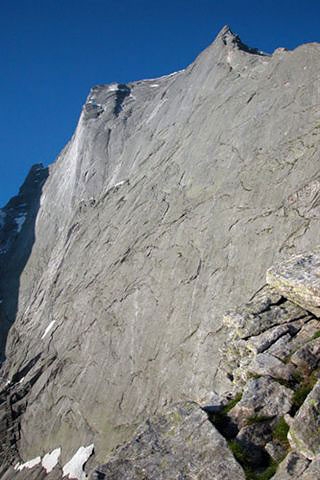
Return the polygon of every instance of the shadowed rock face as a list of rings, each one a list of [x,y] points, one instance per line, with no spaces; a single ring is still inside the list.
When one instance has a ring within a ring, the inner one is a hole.
[[[36,164],[31,169],[17,196],[13,197],[4,208],[0,209],[0,327],[0,360],[3,361],[7,334],[16,317],[18,306],[20,284],[19,277],[24,268],[29,257],[35,240],[35,222],[38,211],[43,186],[48,176],[48,169],[41,164]],[[25,285],[25,290],[24,295],[20,295],[20,301],[28,302],[28,285]]]
[[[20,420],[18,448],[23,461],[62,447],[61,462],[65,464],[79,447],[94,443],[97,462],[104,462],[107,454],[119,443],[127,439],[146,415],[161,412],[165,405],[177,400],[206,400],[213,390],[222,391],[229,385],[219,366],[219,349],[225,337],[221,330],[222,316],[226,309],[242,303],[263,286],[265,272],[275,260],[317,245],[319,236],[319,199],[320,183],[319,158],[320,126],[318,74],[320,66],[320,44],[304,45],[291,52],[278,50],[270,57],[245,47],[228,29],[223,29],[214,42],[185,70],[162,78],[135,82],[127,85],[100,85],[91,90],[73,137],[52,166],[42,194],[35,227],[35,240],[29,260],[19,279],[19,309],[6,346],[7,361],[2,370],[3,377],[30,382],[39,370],[40,375],[28,390],[28,400]]]

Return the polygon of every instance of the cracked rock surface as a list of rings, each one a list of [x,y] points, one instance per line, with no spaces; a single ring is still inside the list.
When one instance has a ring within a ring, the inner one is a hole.
[[[74,135],[49,170],[49,176],[41,188],[33,228],[27,236],[27,223],[15,234],[25,261],[14,288],[6,271],[1,269],[0,290],[5,291],[0,308],[0,319],[11,318],[14,305],[16,317],[9,334],[1,374],[5,403],[26,383],[29,396],[17,416],[7,407],[4,421],[14,422],[16,431],[12,449],[23,462],[61,447],[61,465],[65,464],[79,447],[95,443],[96,463],[103,463],[117,445],[129,439],[144,418],[160,415],[167,405],[186,399],[205,403],[215,389],[219,394],[231,388],[231,373],[225,374],[221,349],[227,335],[221,320],[225,311],[253,298],[265,283],[265,271],[275,262],[297,252],[315,247],[319,237],[320,180],[319,159],[320,125],[318,77],[320,65],[319,44],[302,45],[293,51],[277,50],[269,57],[247,47],[226,27],[186,70],[165,77],[126,84],[98,85],[90,91]],[[286,364],[286,358],[313,335],[315,316],[278,295],[270,292],[260,310],[229,316],[238,337],[230,344],[234,378],[245,384],[249,375],[283,375],[290,385],[295,382],[296,364]],[[1,265],[17,265],[16,251],[1,251]],[[248,355],[258,362],[251,373]],[[4,386],[10,381],[10,391]]]
[[[271,284],[258,293],[250,303],[236,310],[227,313],[224,320],[227,331],[227,340],[222,350],[226,370],[233,383],[233,401],[211,414],[211,420],[228,440],[231,449],[246,472],[248,478],[259,479],[260,473],[265,478],[277,480],[320,479],[319,459],[320,431],[320,368],[319,342],[320,332],[320,318],[281,296],[282,287],[277,288],[272,278]],[[305,272],[301,269],[301,276],[304,280],[306,288],[311,287],[305,279],[309,277],[311,285],[314,273],[308,266]],[[287,271],[286,278],[289,283],[295,280],[295,271]],[[317,255],[318,249],[300,256],[309,259]],[[272,267],[272,271],[281,271],[282,264]],[[289,265],[295,262],[295,257],[285,263]],[[259,470],[264,464],[264,471]],[[271,278],[268,271],[267,280]]]
[[[320,316],[320,248],[309,254],[300,254],[277,266],[270,269],[267,273],[267,279],[269,284],[273,286],[287,298],[293,301],[318,316]]]
[[[308,459],[313,460],[320,455],[320,381],[318,381],[307,397],[294,419],[290,424],[289,439],[291,446],[301,452]]]
[[[90,477],[93,480],[101,479],[116,480],[120,478],[124,480],[153,479],[166,480],[170,478],[206,480],[210,478],[217,480],[245,480],[243,470],[235,460],[227,445],[226,441],[208,421],[207,416],[196,404],[186,402],[172,407],[163,415],[159,417],[154,417],[139,428],[131,442],[117,450],[108,463],[97,467]]]

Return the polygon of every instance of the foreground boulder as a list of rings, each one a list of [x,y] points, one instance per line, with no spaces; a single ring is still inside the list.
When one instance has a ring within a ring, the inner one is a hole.
[[[224,438],[209,422],[206,415],[196,403],[186,402],[172,407],[165,415],[154,417],[139,428],[134,437],[130,442],[116,451],[114,457],[107,463],[96,468],[91,476],[92,480],[104,479],[113,480],[136,480],[140,479],[157,480],[179,479],[216,480],[244,480],[245,476],[243,470],[235,460]]]
[[[295,452],[290,452],[280,465],[275,475],[274,474],[273,480],[299,480],[306,477],[301,477],[308,468],[310,462],[304,457],[299,455]],[[311,480],[316,480],[317,478],[316,476]]]
[[[311,460],[315,459],[316,457],[320,455],[320,381],[318,381],[306,399],[290,425],[289,435],[288,436],[291,446],[297,450],[307,458]]]
[[[226,370],[233,383],[233,401],[225,406],[224,411],[212,414],[212,421],[226,437],[237,459],[251,478],[260,478],[261,468],[264,461],[263,478],[278,480],[320,479],[319,465],[320,443],[320,390],[319,353],[320,321],[310,309],[301,308],[303,303],[289,293],[287,299],[282,284],[279,286],[270,275],[270,271],[275,272],[282,271],[284,263],[279,264],[268,271],[267,280],[271,283],[259,292],[251,302],[225,315],[224,322],[228,338],[222,350],[224,358],[223,366]],[[317,271],[312,269],[313,262],[307,262],[306,272],[301,268],[300,276],[307,291],[311,291]],[[317,256],[318,249],[298,257],[313,259]],[[285,266],[296,264],[296,257],[285,262]],[[287,283],[292,280],[289,267],[286,274]],[[292,277],[297,278],[294,270]]]
[[[297,304],[308,310],[318,317],[320,317],[320,249],[317,249],[312,252],[295,256],[286,261],[275,266],[268,270],[267,275],[267,280],[269,284],[277,289],[283,296]]]
[[[280,384],[267,375],[249,380],[243,391],[242,398],[230,412],[230,416],[237,420],[237,425],[245,426],[247,418],[257,415],[266,419],[269,418],[280,417],[289,412],[292,405],[292,401],[293,391]]]

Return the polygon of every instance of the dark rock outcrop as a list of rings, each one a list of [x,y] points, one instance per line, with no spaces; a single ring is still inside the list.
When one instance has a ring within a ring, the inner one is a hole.
[[[24,269],[30,255],[35,239],[35,223],[40,204],[40,199],[43,186],[48,176],[48,169],[41,164],[36,164],[31,169],[17,196],[13,197],[0,211],[0,360],[4,361],[6,342],[8,331],[16,318],[18,307],[18,302],[24,298],[27,303],[29,292],[28,285],[25,285],[26,290],[22,296],[20,281],[20,276]]]

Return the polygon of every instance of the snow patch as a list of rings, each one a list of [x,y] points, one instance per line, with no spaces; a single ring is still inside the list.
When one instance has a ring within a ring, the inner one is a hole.
[[[94,443],[86,447],[82,446],[78,450],[68,463],[63,467],[63,476],[68,476],[69,479],[86,480],[87,477],[83,469],[84,465],[92,454],[94,449]]]
[[[42,461],[40,456],[37,457],[22,464],[18,463],[14,466],[15,471],[20,471],[26,468],[31,469],[41,463],[43,467],[46,471],[46,473],[49,473],[54,469],[58,462],[58,460],[61,454],[61,448],[57,448],[50,453],[48,453],[44,456]],[[84,479],[87,477],[83,477]],[[74,478],[76,477],[71,477]]]
[[[61,454],[61,448],[57,448],[50,453],[48,453],[43,457],[42,461],[42,465],[43,467],[46,471],[46,473],[49,473],[54,469],[58,462],[58,460]]]
[[[30,469],[37,465],[41,462],[41,457],[39,456],[22,464],[19,463],[15,465],[14,469],[17,471],[20,471],[26,468]]]
[[[119,85],[120,84],[114,83],[116,84],[111,84],[108,86],[108,90],[109,92],[114,91],[122,91],[127,92],[127,88],[124,88]]]
[[[41,339],[44,339],[48,333],[49,333],[55,323],[55,320],[51,321],[50,323],[45,330],[44,334],[42,335]]]

